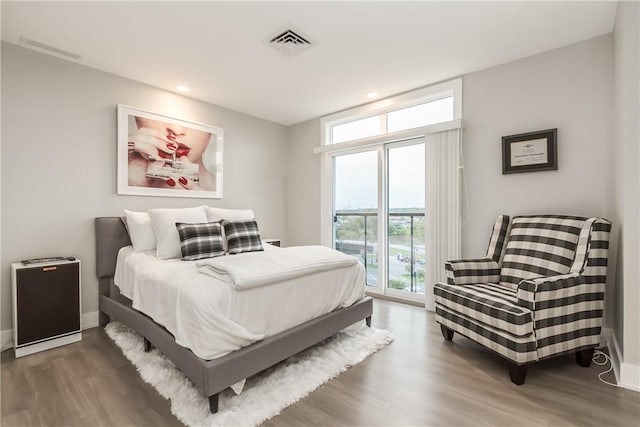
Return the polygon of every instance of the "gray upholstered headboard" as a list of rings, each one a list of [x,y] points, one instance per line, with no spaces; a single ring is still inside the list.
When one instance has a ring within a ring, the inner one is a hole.
[[[123,247],[131,244],[129,236],[121,217],[96,217],[95,222],[96,252],[96,274],[99,279],[111,278],[114,275],[118,251]]]

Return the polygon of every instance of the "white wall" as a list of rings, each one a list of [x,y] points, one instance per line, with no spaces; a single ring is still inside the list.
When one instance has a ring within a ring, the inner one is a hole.
[[[74,255],[82,260],[82,296],[83,312],[88,313],[98,310],[93,217],[121,214],[123,208],[142,210],[157,207],[179,207],[205,204],[233,208],[252,207],[255,212],[264,236],[286,238],[286,127],[129,80],[9,44],[2,43],[2,197],[1,330],[11,329],[10,290],[10,263],[27,258],[57,255]],[[224,200],[158,197],[118,196],[116,192],[116,107],[118,103],[224,128]]]
[[[621,238],[617,243],[618,261],[616,270],[615,295],[616,305],[618,309],[614,318],[614,360],[618,369],[620,383],[628,387],[640,390],[640,309],[640,261],[640,119],[640,56],[639,52],[640,34],[640,5],[636,2],[620,2],[618,6],[613,37],[613,103],[614,119],[613,123],[614,177],[613,202],[610,206],[612,216],[617,224]]]
[[[463,256],[474,257],[484,255],[493,223],[499,214],[558,213],[591,216],[605,216],[612,177],[612,37],[607,35],[463,76],[463,143],[468,199],[469,218],[462,231]],[[313,148],[320,145],[320,119],[291,126],[289,133],[289,191],[288,196],[289,240],[298,244],[316,244],[320,242],[319,228],[320,196],[320,157],[310,153]],[[501,136],[558,127],[558,145],[559,169],[555,171],[501,175]]]
[[[493,221],[501,213],[513,214],[534,212],[565,213],[580,215],[604,215],[610,180],[611,146],[611,60],[611,36],[608,35],[463,76],[463,141],[469,199],[468,208],[470,217],[463,229],[463,252],[466,257],[484,255]],[[318,243],[320,237],[314,224],[320,209],[320,157],[310,154],[313,147],[320,145],[320,123],[317,119],[290,127],[289,135],[289,185],[288,216],[290,223],[295,220],[299,222],[289,229],[289,240],[299,243]],[[556,127],[558,131],[559,171],[501,175],[501,136]],[[297,188],[292,191],[293,182]]]
[[[289,168],[287,201],[288,237],[290,245],[321,244],[320,228],[320,212],[321,174],[320,157],[312,152],[313,148],[319,146],[321,129],[320,120],[311,120],[306,122],[294,125],[289,128],[288,167]]]
[[[485,253],[492,224],[499,214],[553,213],[589,216],[605,216],[606,199],[609,188],[611,155],[611,36],[604,36],[467,75],[463,80],[463,112],[464,128],[463,145],[468,191],[469,221],[463,226],[463,256],[476,257]],[[552,171],[501,175],[501,136],[550,128],[558,128],[558,171]]]
[[[614,152],[613,147],[612,78],[612,36],[607,35],[464,76],[463,83],[464,153],[469,200],[469,220],[463,227],[463,257],[476,257],[485,254],[491,226],[499,214],[553,213],[586,216],[601,216],[612,220],[617,227],[617,218],[611,218]],[[558,128],[558,170],[507,175],[501,174],[501,136],[549,128]],[[616,312],[614,286],[615,262],[611,264],[608,279],[604,325],[611,326]],[[613,230],[611,243],[614,248],[618,239],[617,228]],[[615,261],[615,251],[613,251],[611,260]]]

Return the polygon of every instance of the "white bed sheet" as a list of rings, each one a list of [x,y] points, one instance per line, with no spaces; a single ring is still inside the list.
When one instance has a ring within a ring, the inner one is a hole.
[[[176,343],[190,349],[199,357],[207,360],[221,357],[243,347],[341,307],[349,306],[364,296],[365,270],[361,263],[352,266],[283,281],[269,286],[240,290],[204,274],[198,272],[194,261],[182,261],[177,259],[163,260],[156,258],[155,251],[134,252],[130,245],[119,250],[114,280],[123,295],[130,299],[134,308],[148,315],[174,335]],[[265,250],[278,250],[265,244]]]

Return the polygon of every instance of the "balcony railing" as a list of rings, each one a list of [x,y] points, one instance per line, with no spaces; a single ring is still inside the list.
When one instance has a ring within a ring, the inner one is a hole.
[[[387,263],[388,271],[387,287],[418,293],[424,293],[424,268],[419,268],[419,264],[424,265],[424,213],[418,212],[391,212],[388,218],[388,257]],[[378,269],[377,212],[353,211],[335,213],[334,220],[334,240],[336,249],[348,254],[359,256],[364,263],[367,273],[367,284],[371,286],[378,286]],[[420,244],[416,245],[416,238]]]

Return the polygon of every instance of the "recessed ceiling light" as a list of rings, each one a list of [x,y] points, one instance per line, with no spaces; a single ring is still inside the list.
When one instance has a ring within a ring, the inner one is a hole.
[[[376,92],[369,92],[368,94],[367,92],[367,97],[371,99],[374,99],[378,97],[380,95]]]
[[[185,85],[179,85],[175,87],[177,88],[176,89],[181,92],[188,92],[190,88]]]

